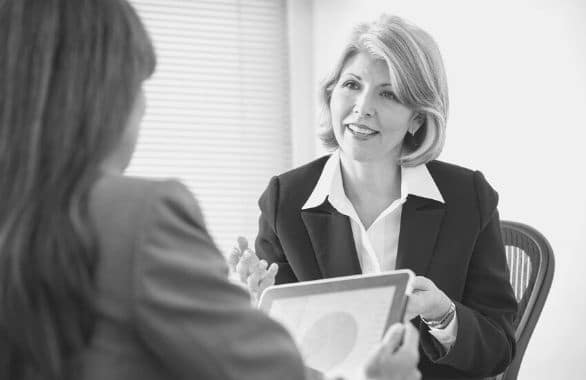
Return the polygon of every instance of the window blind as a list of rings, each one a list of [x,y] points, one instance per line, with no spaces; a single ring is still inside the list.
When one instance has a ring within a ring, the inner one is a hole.
[[[148,177],[179,178],[188,186],[198,199],[203,211],[209,231],[222,251],[226,253],[234,245],[238,234],[254,239],[258,228],[258,198],[273,175],[291,167],[291,149],[289,119],[286,13],[286,0],[228,0],[210,1],[188,0],[131,0],[151,35],[157,52],[158,64],[155,74],[145,85],[148,104],[135,154],[126,174]]]

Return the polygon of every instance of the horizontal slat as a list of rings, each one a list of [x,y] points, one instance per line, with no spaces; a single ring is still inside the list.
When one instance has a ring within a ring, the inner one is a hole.
[[[157,46],[155,51],[160,55],[159,62],[186,61],[208,60],[210,63],[215,62],[220,64],[232,62],[236,62],[239,65],[250,65],[255,63],[264,64],[271,62],[277,65],[284,63],[274,54],[285,55],[286,51],[276,46],[265,46],[263,51],[259,50],[247,49],[243,52],[237,41],[233,41],[233,45],[219,45],[212,41],[203,44],[191,45],[191,47],[182,51],[168,48],[164,46]]]
[[[216,10],[222,7],[228,7],[241,4],[251,8],[258,8],[258,12],[266,12],[272,8],[282,8],[283,4],[282,2],[270,0],[247,0],[244,2],[241,0],[199,0],[195,1],[191,0],[166,0],[167,3],[165,9],[168,10],[175,9],[174,12],[179,11],[184,11],[191,8]],[[133,0],[133,2],[146,5],[159,6],[161,5],[161,0]]]
[[[188,2],[184,1],[180,2],[167,0],[162,5],[160,0],[156,3],[141,0],[137,0],[133,3],[137,3],[139,12],[144,18],[148,15],[155,15],[163,19],[179,19],[183,16],[193,14],[212,19],[222,20],[234,14],[254,20],[265,20],[270,21],[274,19],[278,19],[283,18],[282,10],[282,6],[277,7],[269,3],[263,6],[254,7],[256,6],[241,1],[229,3],[205,4],[199,1]]]
[[[187,38],[187,34],[200,36],[204,38],[210,37],[216,40],[228,39],[235,37],[248,43],[253,42],[267,41],[275,43],[279,41],[278,35],[275,36],[271,33],[283,29],[283,24],[276,20],[270,23],[266,23],[261,20],[254,20],[238,19],[236,16],[231,24],[228,17],[222,19],[222,22],[206,22],[208,19],[191,15],[185,15],[178,17],[173,17],[163,20],[147,17],[144,18],[149,24],[149,29],[155,32],[162,31],[154,37],[154,41],[160,41],[166,39],[171,40],[171,36],[174,35],[173,28],[180,31],[176,36],[179,41]]]
[[[279,94],[282,93],[271,86],[266,86],[266,83],[260,82],[256,84],[253,82],[245,85],[240,84],[240,87],[236,87],[234,82],[225,82],[217,81],[214,83],[211,79],[198,81],[199,85],[185,85],[185,78],[183,80],[166,81],[162,78],[157,77],[146,83],[146,87],[148,90],[171,91],[175,89],[181,93],[181,88],[190,88],[192,86],[191,88],[208,89],[212,92],[216,91],[229,90],[233,91],[237,88],[239,94],[252,96],[261,95],[270,95]],[[284,86],[285,81],[270,83],[273,85]]]
[[[223,85],[226,89],[237,90],[244,95],[248,90],[257,91],[263,89],[268,93],[280,93],[272,86],[281,85],[284,81],[278,81],[272,78],[266,78],[262,79],[243,76],[244,77],[236,77],[238,82],[235,82],[235,77],[227,78],[223,76],[218,76],[211,80],[211,75],[199,75],[187,73],[178,73],[174,74],[169,74],[164,77],[160,76],[156,78],[156,83],[162,85],[166,85],[171,87],[188,86],[187,81],[199,83],[199,86],[204,86],[208,85],[214,88],[218,88]]]
[[[149,104],[155,102],[159,105],[165,105],[166,103],[179,104],[190,107],[194,106],[194,102],[198,102],[198,105],[204,103],[221,104],[235,108],[243,106],[244,100],[237,94],[232,95],[230,96],[225,93],[207,94],[203,93],[185,95],[187,94],[181,94],[169,93],[167,94],[149,94],[148,100]],[[249,106],[277,107],[282,108],[282,101],[280,102],[277,94],[273,94],[273,96],[264,98],[256,96],[246,99],[245,105]]]
[[[257,82],[266,82],[283,81],[282,73],[277,71],[273,72],[264,73],[253,66],[247,68],[242,66],[238,69],[227,67],[215,66],[204,67],[197,65],[173,65],[172,67],[176,70],[174,74],[168,73],[161,75],[156,79],[163,80],[171,80],[175,79],[184,80],[186,75],[196,82],[201,75],[203,80],[212,76],[218,76],[224,81],[229,81],[234,83],[235,81],[246,82],[252,81]]]
[[[241,121],[237,117],[219,118],[219,120],[212,120],[213,116],[208,116],[192,117],[189,115],[175,115],[172,119],[171,117],[165,118],[165,115],[161,113],[149,114],[145,119],[144,128],[154,132],[162,130],[174,128],[168,135],[172,137],[174,133],[179,133],[183,130],[188,132],[196,130],[205,131],[207,126],[218,126],[214,134],[219,133],[220,129],[223,133],[246,134],[249,130],[251,134],[257,132],[275,135],[286,135],[277,129],[286,128],[287,118],[286,116],[270,119],[254,119],[242,116]],[[148,134],[147,131],[142,134]]]
[[[192,177],[197,178],[200,182],[215,186],[214,184],[239,182],[230,178],[237,177],[246,178],[251,181],[255,180],[265,182],[269,180],[266,173],[274,171],[270,167],[260,168],[247,168],[254,169],[254,172],[242,173],[246,166],[236,167],[230,170],[224,170],[219,174],[217,168],[212,167],[208,168],[203,168],[198,164],[197,160],[185,160],[184,162],[176,164],[172,162],[164,164],[159,163],[162,159],[158,158],[159,161],[155,160],[141,159],[136,160],[133,164],[132,173],[155,177],[180,175],[182,177]],[[186,164],[199,166],[197,170],[191,170],[183,168]],[[136,172],[141,172],[145,170],[149,170],[147,174]],[[221,174],[222,178],[219,178]]]

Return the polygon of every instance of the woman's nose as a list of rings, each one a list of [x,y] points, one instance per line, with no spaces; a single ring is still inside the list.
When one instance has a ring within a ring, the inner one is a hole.
[[[373,117],[375,113],[375,108],[370,95],[366,92],[359,95],[356,99],[356,101],[353,107],[353,113],[363,117]]]

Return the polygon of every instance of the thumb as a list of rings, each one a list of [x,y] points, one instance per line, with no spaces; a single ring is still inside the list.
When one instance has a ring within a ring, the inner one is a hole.
[[[384,335],[381,343],[375,347],[375,349],[371,352],[366,361],[364,369],[368,378],[376,378],[380,376],[381,372],[381,367],[383,359],[397,350],[401,345],[401,344],[405,329],[405,325],[396,322],[395,324],[391,325]]]
[[[389,328],[386,332],[383,338],[382,343],[386,348],[392,352],[394,352],[400,347],[402,343],[405,330],[405,324],[396,323],[389,327]]]

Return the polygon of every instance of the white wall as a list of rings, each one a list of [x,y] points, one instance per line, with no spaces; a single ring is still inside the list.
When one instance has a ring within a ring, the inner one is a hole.
[[[377,0],[315,0],[308,9],[313,19],[313,73],[306,77],[315,85],[303,95],[314,98],[317,81],[323,77],[336,58],[352,25],[359,21],[374,19],[381,12],[392,13],[407,18],[430,32],[440,45],[447,68],[451,103],[447,142],[441,159],[482,171],[500,194],[501,218],[528,223],[541,231],[549,240],[556,255],[556,271],[550,296],[526,353],[520,373],[520,380],[548,379],[586,379],[586,294],[586,236],[586,183],[584,171],[586,88],[586,0],[495,0],[491,1]],[[297,162],[305,160],[310,153],[306,152]],[[324,151],[317,148],[314,156]],[[292,114],[293,119],[303,116]]]

